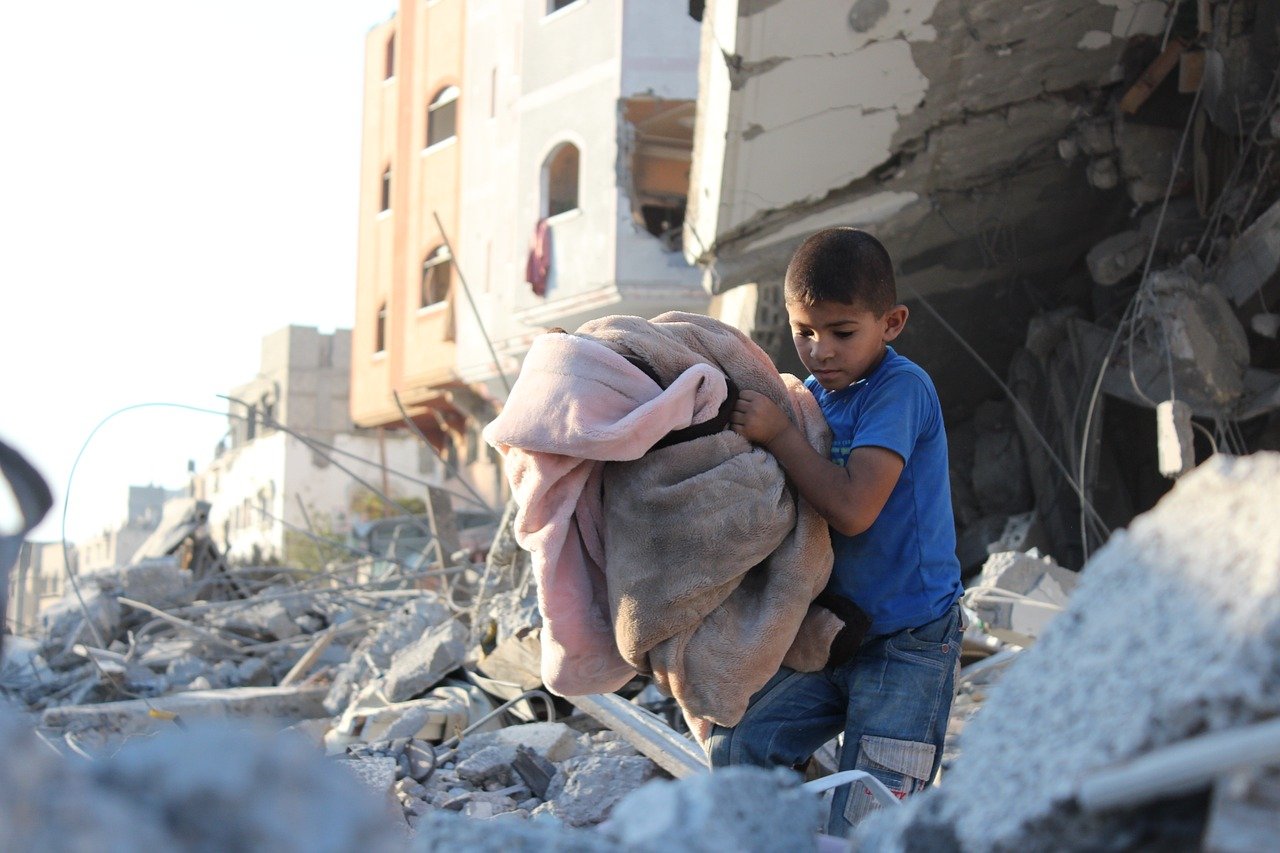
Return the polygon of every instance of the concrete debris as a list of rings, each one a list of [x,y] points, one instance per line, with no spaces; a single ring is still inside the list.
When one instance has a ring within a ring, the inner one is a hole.
[[[469,632],[466,626],[452,619],[430,629],[421,637],[393,655],[381,689],[389,701],[398,702],[419,695],[437,683],[448,673],[461,665],[466,655]]]
[[[643,786],[621,801],[601,830],[625,850],[657,852],[671,850],[696,851],[747,850],[817,850],[815,829],[821,822],[821,800],[800,787],[800,777],[783,769],[766,770],[752,767],[734,767],[676,782],[659,781]]]
[[[0,713],[0,745],[7,759],[0,768],[0,850],[210,850],[265,849],[287,851],[398,850],[397,833],[375,801],[356,781],[299,739],[242,727],[199,725],[128,742],[116,753],[92,762],[68,761],[55,754],[6,710]]]
[[[533,810],[533,815],[550,814],[570,826],[590,826],[599,824],[608,816],[614,805],[626,795],[657,775],[659,769],[651,760],[640,756],[614,756],[582,755],[562,762],[561,769],[564,781],[558,786],[555,779],[547,792],[548,801]]]
[[[1093,280],[1099,285],[1108,286],[1115,285],[1139,269],[1143,262],[1148,251],[1150,241],[1141,232],[1131,230],[1112,235],[1094,246],[1087,255],[1086,262]]]
[[[1049,557],[1041,557],[1035,553],[1004,552],[991,554],[976,581],[967,591],[965,601],[982,623],[984,632],[1005,642],[1026,646],[1032,645],[1056,615],[1066,607],[1068,599],[1078,582],[1079,575],[1058,565]]]
[[[1179,480],[1168,495],[1092,558],[1064,612],[1030,650],[1020,653],[962,736],[964,751],[944,775],[944,785],[909,801],[903,809],[873,817],[858,833],[862,850],[949,849],[982,850],[1043,849],[1121,849],[1139,845],[1150,826],[1133,811],[1087,816],[1072,804],[1077,784],[1103,768],[1204,732],[1220,732],[1276,715],[1280,708],[1275,672],[1280,668],[1280,577],[1275,570],[1275,555],[1280,552],[1280,529],[1272,519],[1280,494],[1280,453],[1259,453],[1242,458],[1216,456]]]

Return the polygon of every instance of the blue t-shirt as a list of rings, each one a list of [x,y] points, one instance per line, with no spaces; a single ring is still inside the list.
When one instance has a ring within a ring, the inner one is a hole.
[[[867,377],[845,388],[829,393],[810,375],[805,384],[814,395],[834,435],[830,460],[844,466],[852,449],[865,446],[883,447],[904,459],[903,470],[880,515],[864,533],[850,537],[831,530],[835,561],[828,589],[856,602],[873,619],[869,635],[880,636],[923,625],[943,615],[962,593],[951,504],[946,437],[938,398],[932,381],[920,367],[888,346],[884,359]]]

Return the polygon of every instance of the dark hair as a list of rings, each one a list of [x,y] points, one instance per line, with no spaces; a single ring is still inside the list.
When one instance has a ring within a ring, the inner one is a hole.
[[[834,227],[817,232],[806,239],[795,252],[788,265],[785,277],[785,301],[808,305],[828,301],[860,306],[880,317],[897,303],[896,287],[891,259],[886,249],[876,238],[864,231],[850,227]]]

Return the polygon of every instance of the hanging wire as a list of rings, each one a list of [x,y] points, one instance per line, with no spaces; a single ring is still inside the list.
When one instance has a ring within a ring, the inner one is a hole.
[[[1150,272],[1187,141],[1193,126],[1204,83],[1203,77],[1197,88],[1175,156],[1141,274],[1139,286],[1122,316],[1100,365],[1087,408],[1080,443],[1078,479],[1082,487],[1087,487],[1088,451],[1092,423],[1104,380],[1120,336],[1128,324],[1129,374],[1135,390],[1152,405],[1156,405],[1138,386],[1133,370],[1133,342],[1150,278]],[[1090,552],[1088,538],[1084,531],[1082,502],[1082,546],[1084,558],[1088,559]],[[1166,339],[1166,352],[1170,365],[1171,394],[1172,390],[1172,355]]]

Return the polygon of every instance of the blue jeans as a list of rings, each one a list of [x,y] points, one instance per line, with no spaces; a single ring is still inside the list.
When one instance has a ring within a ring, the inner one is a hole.
[[[941,618],[917,628],[867,640],[852,659],[840,665],[805,674],[783,667],[752,699],[744,716],[735,728],[715,727],[706,745],[713,768],[741,764],[800,768],[820,746],[844,731],[840,770],[860,769],[876,777],[900,798],[918,792],[932,781],[940,764],[961,646],[962,628],[959,606],[954,604]],[[835,790],[827,832],[846,836],[851,828],[878,804],[861,782]]]

